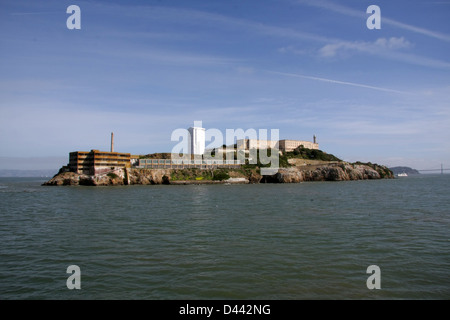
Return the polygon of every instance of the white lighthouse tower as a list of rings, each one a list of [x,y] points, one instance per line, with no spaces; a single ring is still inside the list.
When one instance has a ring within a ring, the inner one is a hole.
[[[194,121],[194,126],[189,128],[188,130],[189,134],[189,140],[188,151],[190,154],[197,155],[203,155],[205,151],[205,130],[202,126],[202,121]]]

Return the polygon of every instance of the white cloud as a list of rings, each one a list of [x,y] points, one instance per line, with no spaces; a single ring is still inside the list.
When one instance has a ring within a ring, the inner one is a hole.
[[[331,79],[311,76],[304,75],[300,74],[284,73],[280,72],[268,71],[268,72],[285,76],[302,78],[307,79],[324,82],[326,82],[344,85],[364,88],[369,89],[394,93],[403,94],[409,94],[411,93],[395,90],[393,89],[380,87],[359,83],[350,82]]]
[[[377,47],[395,50],[404,48],[408,48],[411,47],[411,43],[408,41],[403,37],[398,38],[396,37],[392,37],[388,39],[384,38],[380,38],[375,41],[374,45]]]
[[[398,38],[396,37],[392,37],[388,39],[386,38],[380,38],[373,42],[353,41],[355,42],[342,41],[335,43],[328,44],[323,47],[319,50],[319,54],[323,57],[334,57],[340,54],[347,53],[354,51],[360,52],[379,53],[383,51],[396,50],[409,48],[413,45],[403,37]]]
[[[337,58],[348,57],[355,53],[362,53],[369,54],[385,58],[390,60],[394,60],[415,65],[436,68],[450,68],[450,62],[439,60],[416,55],[410,53],[402,52],[402,49],[409,49],[414,45],[403,37],[392,37],[390,38],[380,38],[373,42],[357,41],[339,41],[327,44],[318,50],[319,56],[323,58]]]

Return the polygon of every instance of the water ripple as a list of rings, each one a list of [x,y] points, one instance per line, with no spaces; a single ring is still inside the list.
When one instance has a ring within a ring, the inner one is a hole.
[[[450,286],[448,279],[450,268],[449,215],[450,200],[444,191],[450,188],[450,179],[445,175],[439,178],[427,177],[396,180],[335,183],[311,183],[278,185],[194,186],[136,186],[104,188],[77,187],[45,188],[37,181],[8,180],[0,185],[0,240],[2,244],[0,251],[0,299],[373,299],[450,299]],[[366,289],[367,267],[373,264],[381,266],[382,290],[374,291]],[[82,290],[68,290],[66,268],[73,263],[81,268]]]

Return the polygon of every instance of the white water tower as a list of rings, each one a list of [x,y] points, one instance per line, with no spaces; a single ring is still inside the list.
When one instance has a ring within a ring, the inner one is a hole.
[[[190,137],[189,135],[189,140],[188,153],[196,155],[203,155],[205,151],[205,130],[202,126],[202,121],[194,121],[194,126],[189,128],[188,130]]]

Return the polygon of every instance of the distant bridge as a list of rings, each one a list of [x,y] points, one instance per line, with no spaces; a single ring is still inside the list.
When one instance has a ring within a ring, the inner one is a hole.
[[[450,168],[443,168],[442,164],[441,167],[442,168],[432,169],[416,169],[417,171],[422,172],[441,172],[441,175],[442,173],[443,175],[444,171],[449,171],[450,169]]]

